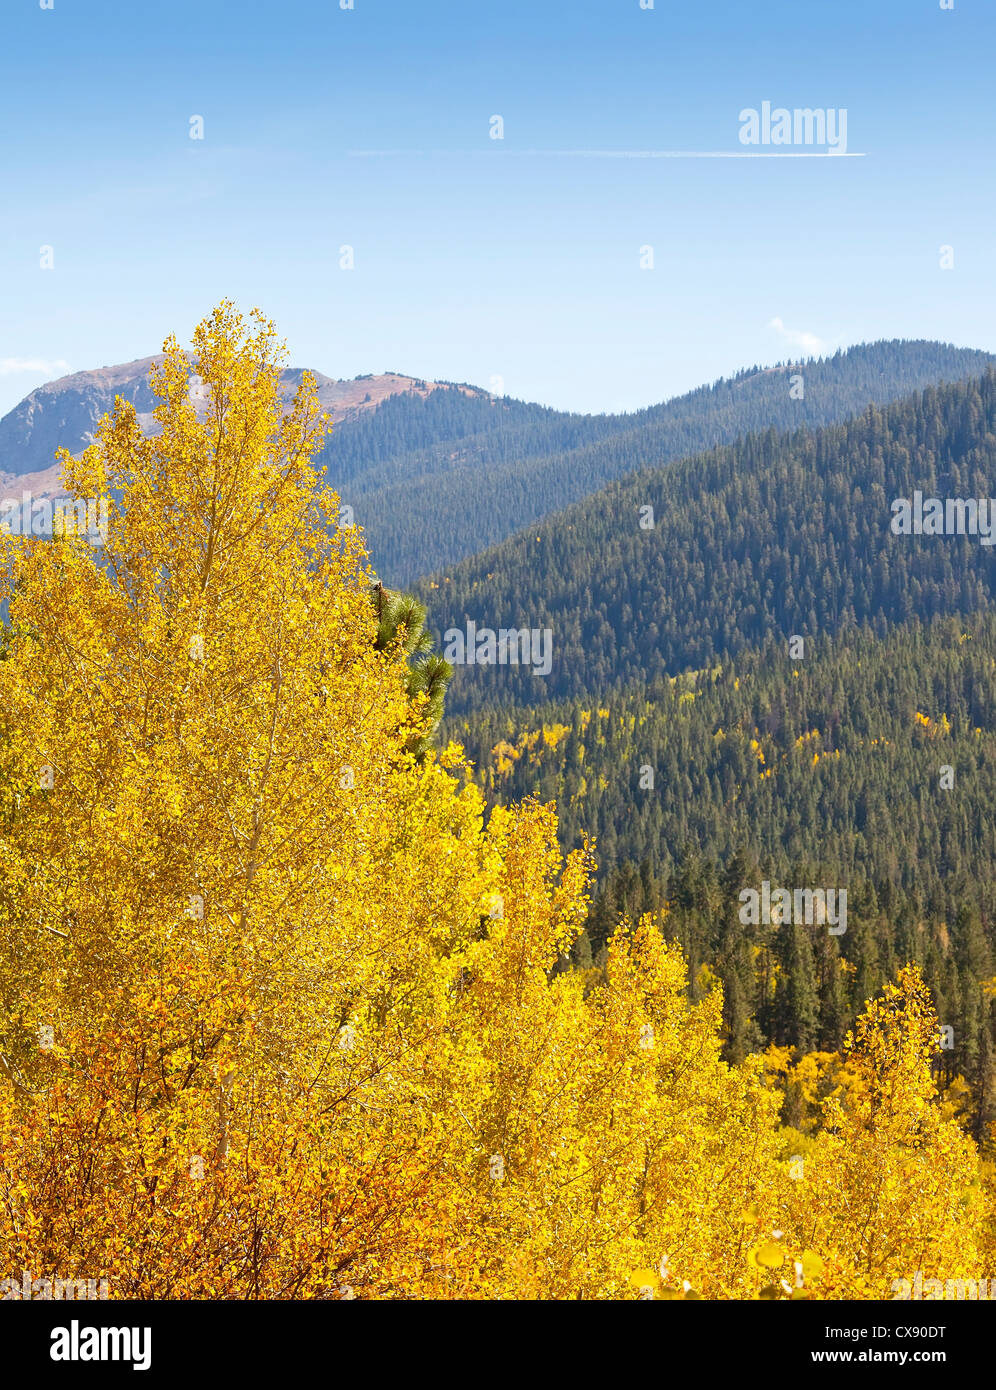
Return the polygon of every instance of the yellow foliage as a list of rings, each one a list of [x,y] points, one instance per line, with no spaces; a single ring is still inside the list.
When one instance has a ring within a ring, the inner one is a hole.
[[[924,1277],[956,1278],[977,1276],[983,1213],[982,1195],[978,1182],[978,1156],[970,1139],[939,1109],[929,1063],[936,1047],[937,1023],[927,990],[916,968],[902,970],[898,984],[886,986],[883,997],[871,1002],[844,1046],[855,1077],[845,1106],[838,1091],[823,1104],[827,1126],[805,1159],[805,1179],[794,1184],[785,1224],[809,1232],[809,1243],[826,1261],[820,1289],[826,1298],[892,1297],[892,1282],[923,1270]]]
[[[543,740],[547,747],[554,750],[571,732],[570,726],[557,723],[548,728],[544,726],[543,731]]]

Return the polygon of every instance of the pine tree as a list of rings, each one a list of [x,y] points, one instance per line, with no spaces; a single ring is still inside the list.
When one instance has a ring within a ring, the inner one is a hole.
[[[379,580],[371,586],[371,600],[377,620],[376,649],[384,652],[400,647],[408,661],[409,669],[406,686],[409,699],[424,711],[425,729],[410,738],[408,746],[420,762],[426,755],[443,715],[446,690],[452,675],[452,666],[436,651],[433,636],[426,628],[426,608],[413,595],[388,592]]]

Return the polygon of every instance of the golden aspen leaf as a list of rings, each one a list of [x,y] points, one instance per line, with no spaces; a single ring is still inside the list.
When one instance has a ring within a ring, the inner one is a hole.
[[[811,1251],[804,1251],[799,1258],[804,1278],[811,1278],[817,1277],[824,1271],[824,1262],[819,1255]]]

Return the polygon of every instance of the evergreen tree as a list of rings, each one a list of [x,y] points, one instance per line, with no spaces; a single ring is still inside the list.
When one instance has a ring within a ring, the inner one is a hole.
[[[371,588],[371,597],[378,623],[375,645],[377,650],[388,651],[399,643],[408,661],[407,693],[410,699],[417,701],[427,722],[424,732],[410,740],[409,746],[419,760],[424,759],[443,714],[446,689],[452,674],[452,666],[436,651],[433,637],[426,629],[426,608],[410,594],[391,593],[378,581]]]

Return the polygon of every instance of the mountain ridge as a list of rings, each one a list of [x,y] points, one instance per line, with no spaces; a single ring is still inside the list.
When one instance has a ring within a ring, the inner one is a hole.
[[[332,436],[322,461],[364,530],[373,561],[386,583],[407,586],[464,560],[642,468],[672,463],[765,429],[818,428],[858,415],[870,404],[884,406],[926,387],[979,375],[996,362],[993,354],[923,341],[897,339],[856,346],[828,357],[763,369],[756,366],[631,414],[612,416],[565,415],[505,400],[496,403],[490,428],[464,429],[459,439],[446,439],[442,427],[437,443],[415,451],[402,448],[366,472],[343,468],[348,431]],[[409,436],[435,408],[432,401],[410,403],[399,397],[382,405],[377,415],[406,414],[401,435]],[[369,416],[357,431],[373,427]]]
[[[74,372],[38,386],[0,420],[0,496],[12,495],[23,487],[39,496],[59,496],[62,491],[54,453],[61,446],[78,455],[90,442],[100,417],[113,409],[116,394],[135,404],[140,424],[148,434],[157,431],[152,413],[157,403],[148,381],[149,371],[164,360],[161,353],[127,362]],[[465,391],[476,390],[397,373],[368,374],[349,380],[334,379],[306,367],[285,367],[280,373],[281,395],[286,405],[307,369],[316,380],[318,399],[334,423],[339,425],[378,405],[395,394],[410,394],[423,397],[438,389]]]
[[[974,375],[996,360],[991,354],[923,340],[890,340],[855,346],[828,357],[744,368],[734,375],[630,413],[580,414],[494,395],[474,386],[388,372],[341,381],[314,371],[319,401],[335,425],[316,461],[364,530],[373,568],[390,586],[404,586],[478,553],[641,468],[674,462],[763,428],[817,427],[851,417],[870,403],[885,404],[927,384]],[[159,354],[74,373],[38,387],[0,420],[0,497],[57,497],[63,494],[55,452],[60,446],[77,455],[89,443],[97,422],[120,394],[134,403],[141,427],[153,433],[155,400],[146,379]],[[306,369],[287,366],[280,374],[281,393],[288,401]]]
[[[438,634],[474,623],[481,629],[523,628],[552,632],[553,673],[537,674],[513,664],[458,666],[447,697],[449,714],[601,694],[626,683],[710,666],[773,633],[815,636],[857,623],[974,612],[991,604],[996,593],[996,551],[972,536],[902,536],[891,532],[890,500],[914,494],[970,498],[989,497],[996,450],[996,373],[935,387],[820,430],[763,431],[673,464],[638,470],[416,587]]]

